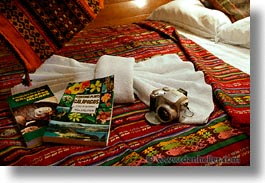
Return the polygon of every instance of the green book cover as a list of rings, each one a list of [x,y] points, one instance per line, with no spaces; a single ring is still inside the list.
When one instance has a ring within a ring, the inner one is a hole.
[[[81,145],[102,146],[107,146],[112,117],[114,97],[114,76],[109,76],[81,82],[68,83],[68,84],[62,96],[54,114],[52,117],[43,137],[44,142]]]
[[[8,102],[18,127],[24,139],[26,146],[30,148],[35,147],[42,144],[42,137],[48,124],[50,119],[56,108],[58,104],[58,100],[50,89],[48,85],[45,85],[40,87],[28,90],[28,91],[15,94],[8,97]]]

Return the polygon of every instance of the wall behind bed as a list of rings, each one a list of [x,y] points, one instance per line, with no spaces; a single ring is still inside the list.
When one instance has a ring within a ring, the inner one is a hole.
[[[104,3],[104,8],[97,17],[96,20],[88,25],[89,28],[94,28],[111,25],[127,24],[143,20],[156,8],[171,1],[172,0],[105,0]]]

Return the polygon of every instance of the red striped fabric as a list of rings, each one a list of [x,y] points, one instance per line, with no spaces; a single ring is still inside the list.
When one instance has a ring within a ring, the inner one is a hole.
[[[103,148],[80,146],[52,144],[47,144],[31,149],[25,148],[19,134],[16,133],[11,114],[7,107],[0,110],[0,137],[1,141],[0,152],[0,165],[32,165],[50,165],[59,166],[68,165],[85,166],[89,165],[112,166],[159,166],[163,165],[178,166],[250,166],[250,141],[249,120],[246,116],[250,116],[249,107],[250,91],[249,80],[250,76],[227,64],[192,41],[178,34],[174,28],[161,22],[151,21],[144,21],[136,24],[107,27],[100,29],[85,29],[79,33],[56,54],[76,59],[81,62],[96,63],[99,57],[105,54],[133,57],[138,61],[142,61],[156,55],[171,53],[176,53],[185,61],[190,61],[195,64],[196,69],[204,72],[206,82],[212,85],[214,98],[215,108],[206,125],[185,125],[174,122],[170,124],[154,126],[149,124],[145,119],[144,115],[148,111],[148,107],[138,99],[132,104],[115,105],[109,143],[107,147]],[[7,90],[2,95],[2,106],[6,102],[4,98],[9,94]],[[244,98],[243,102],[237,98]],[[242,129],[241,125],[248,126]],[[230,70],[230,75],[225,71]],[[232,88],[232,83],[236,83]]]

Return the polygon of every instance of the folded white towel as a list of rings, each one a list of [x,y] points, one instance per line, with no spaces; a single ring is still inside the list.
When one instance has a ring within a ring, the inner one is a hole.
[[[188,92],[189,105],[188,103],[189,109],[195,114],[191,117],[187,117],[181,122],[188,124],[202,124],[207,122],[207,120],[214,108],[212,97],[212,90],[211,86],[205,83],[204,76],[203,72],[199,71],[195,71],[192,62],[184,62],[175,54],[168,54],[161,56],[152,58],[146,61],[140,62],[135,65],[134,72],[134,90],[137,96],[145,103],[149,106],[149,100],[151,92],[156,89],[166,87],[177,88],[175,89],[182,88]]]
[[[95,78],[98,78],[105,77],[110,75],[114,75],[114,102],[117,103],[130,103],[134,102],[135,98],[134,99],[133,80],[133,72],[134,68],[135,60],[134,58],[128,58],[116,56],[105,55],[100,57],[96,65],[95,74]]]
[[[100,57],[97,64],[80,63],[76,60],[56,55],[54,55],[45,61],[45,63],[32,74],[30,76],[32,80],[32,87],[26,87],[22,85],[18,85],[11,90],[13,94],[44,85],[44,84],[48,84],[53,92],[54,92],[57,98],[61,98],[64,90],[68,82],[74,82],[83,81],[115,74],[114,88],[115,95],[114,99],[116,103],[129,103],[135,101],[134,94],[136,94],[145,104],[149,105],[149,101],[150,95],[153,90],[167,86],[173,88],[182,88],[188,92],[189,106],[190,110],[195,114],[191,117],[187,117],[181,122],[188,124],[202,124],[206,122],[214,108],[212,97],[212,87],[205,82],[203,72],[194,70],[193,64],[190,62],[184,62],[175,54],[168,54],[166,55],[154,57],[148,60],[137,63],[136,64],[134,58],[129,58],[106,55]]]

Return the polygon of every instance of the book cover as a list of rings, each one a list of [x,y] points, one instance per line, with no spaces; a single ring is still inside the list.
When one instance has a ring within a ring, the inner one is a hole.
[[[24,139],[26,146],[29,148],[35,147],[42,144],[42,137],[48,124],[50,119],[58,104],[58,100],[50,89],[48,85],[44,85],[44,86],[29,90],[28,91],[15,94],[8,97],[8,102],[13,115],[19,129]]]
[[[114,76],[110,76],[101,78],[80,82],[68,83],[68,84],[52,117],[43,137],[43,141],[48,142],[67,144],[99,146],[107,146],[108,141],[112,116],[114,97]]]

